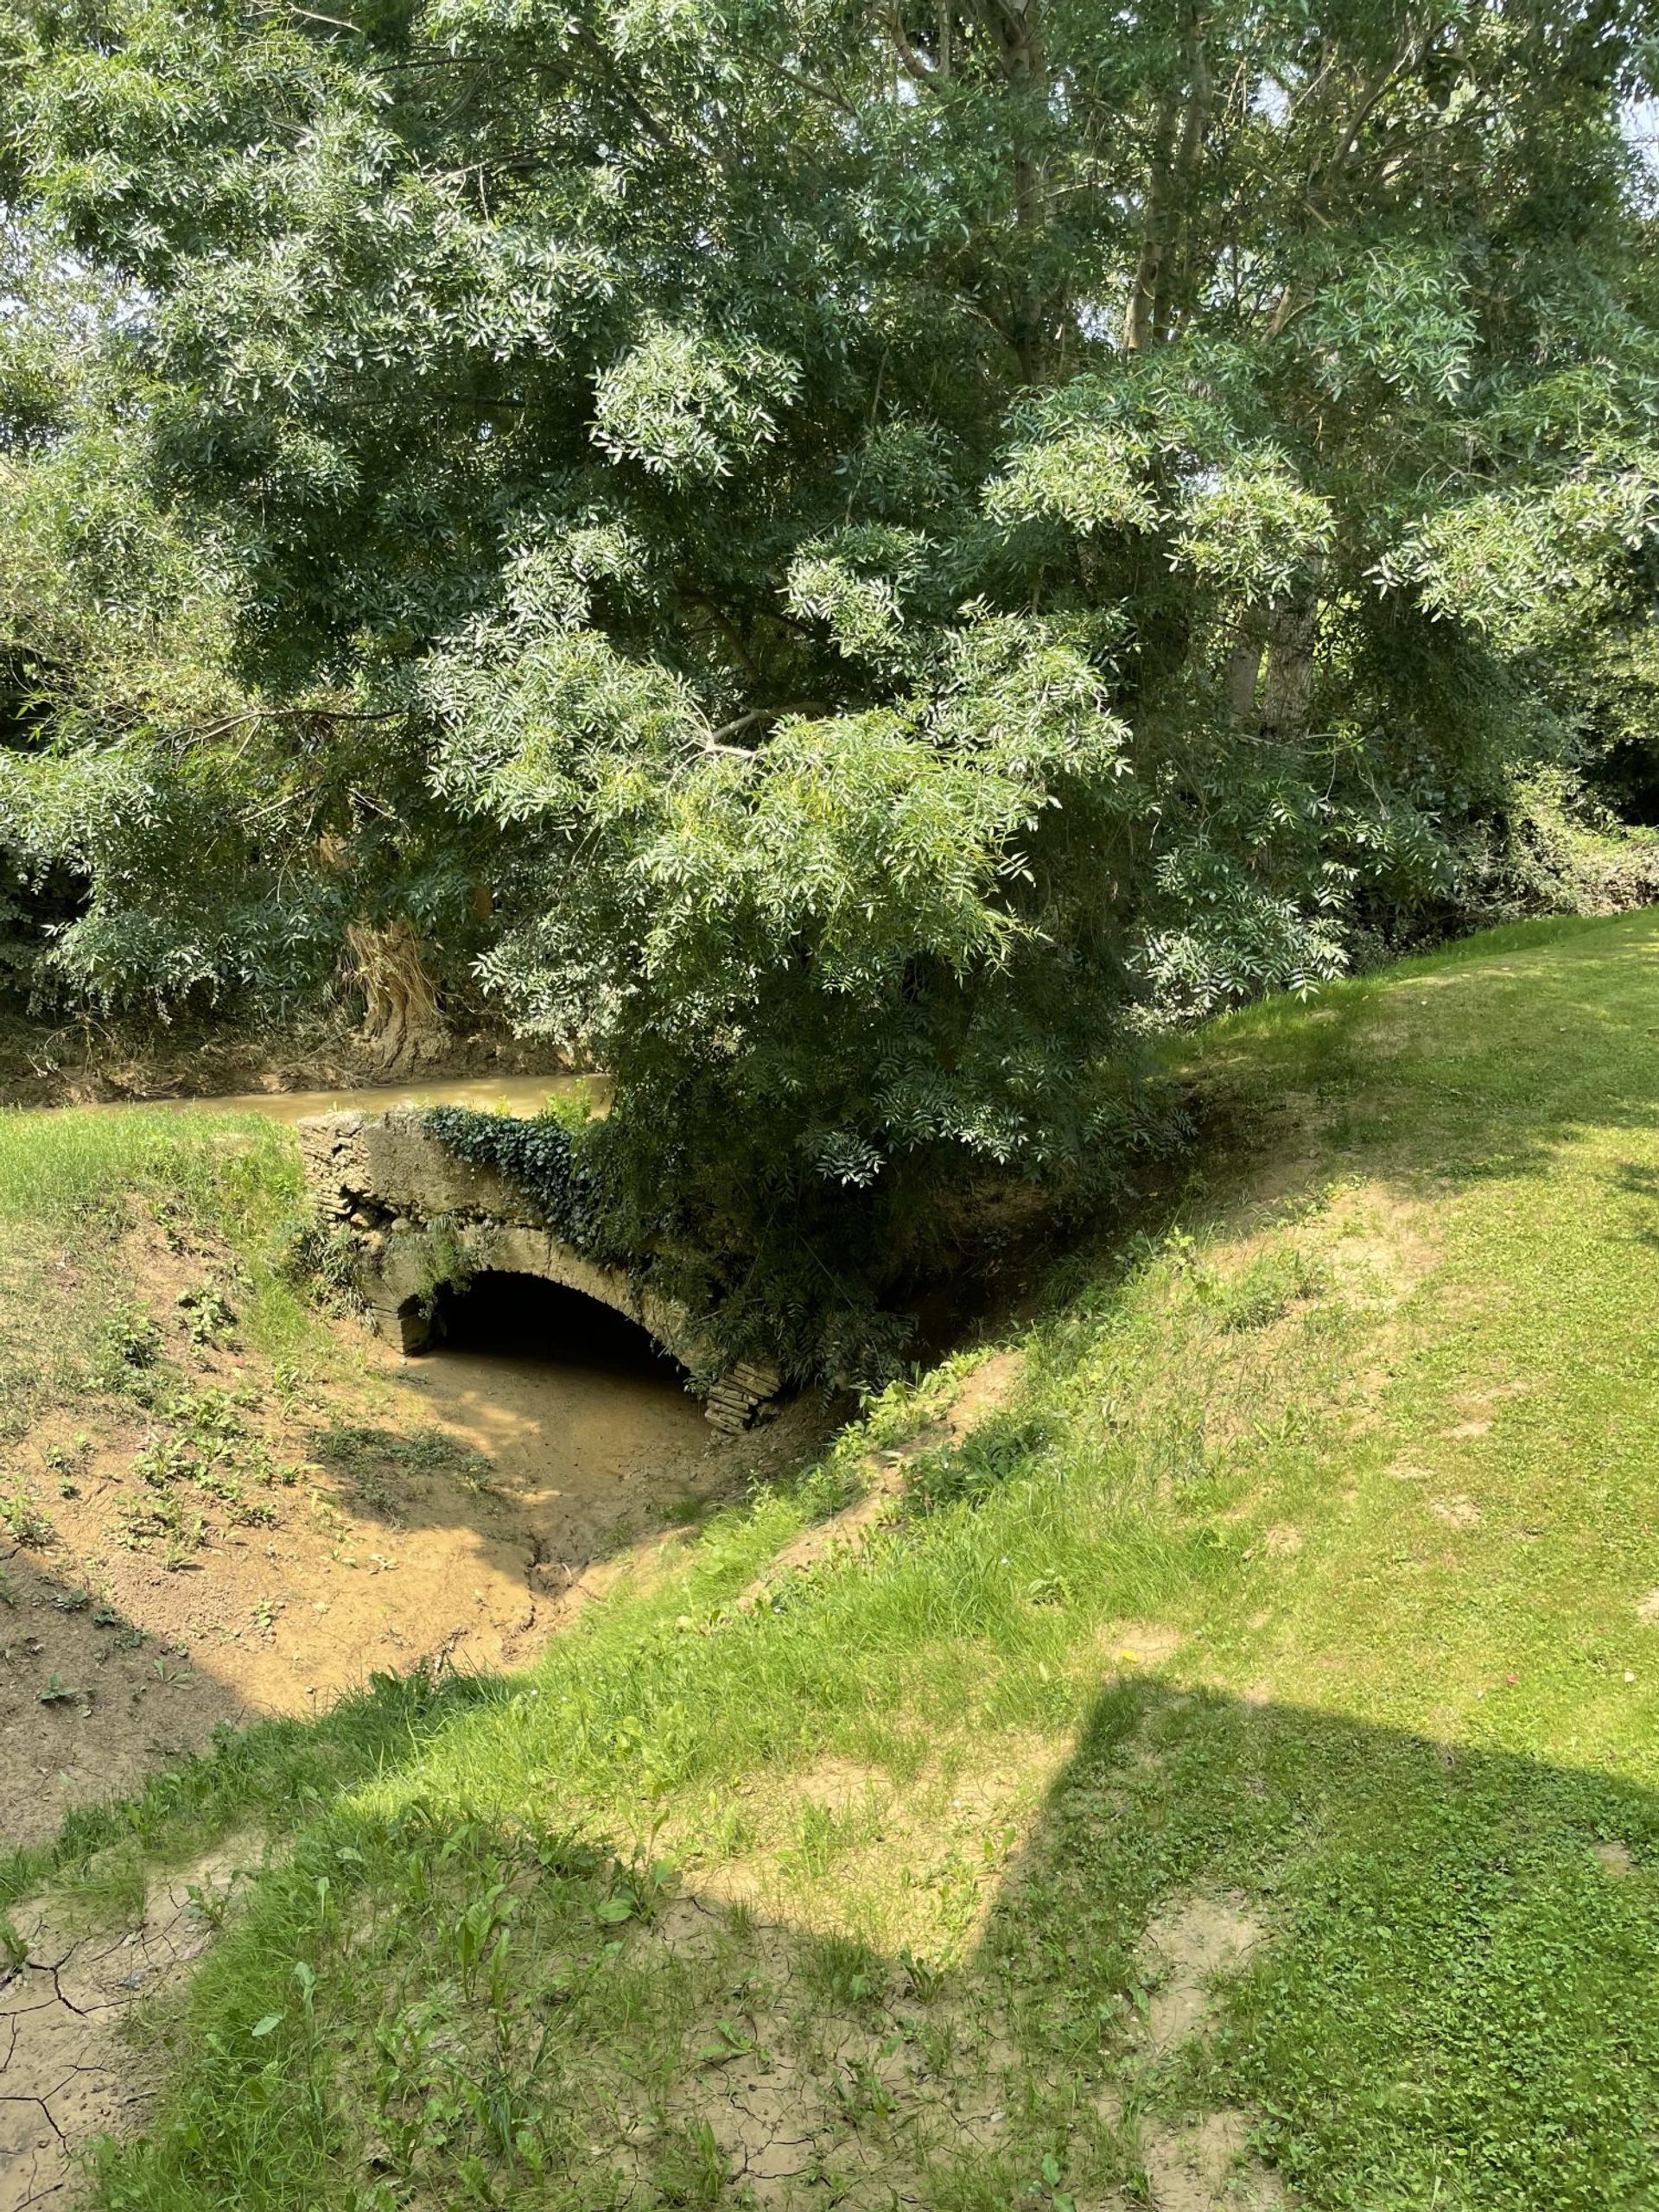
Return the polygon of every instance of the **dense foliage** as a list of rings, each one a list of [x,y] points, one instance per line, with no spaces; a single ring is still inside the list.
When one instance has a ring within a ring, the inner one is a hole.
[[[10,729],[0,754],[0,932],[22,884],[76,886],[73,918],[26,947],[36,983],[104,999],[292,999],[354,959],[401,1052],[463,978],[616,1077],[606,1173],[635,1228],[728,1255],[710,1295],[800,1318],[800,1361],[834,1364],[821,1309],[864,1307],[872,1250],[917,1252],[937,1189],[1009,1172],[1077,1188],[1106,1177],[1146,1120],[1130,1077],[1140,1034],[1269,988],[1310,986],[1489,899],[1525,837],[1530,798],[1643,747],[1658,669],[1651,620],[1659,497],[1647,179],[1630,121],[1647,95],[1649,10],[1637,0],[1175,0],[1137,11],[1058,0],[875,8],[851,0],[365,0],[342,8],[69,0],[4,10],[7,188],[19,299],[0,365]]]
[[[582,1124],[552,1111],[531,1117],[478,1112],[463,1107],[439,1104],[423,1109],[421,1125],[459,1159],[501,1174],[535,1200],[543,1220],[562,1243],[607,1265],[632,1256],[613,1245],[611,1212],[584,1149],[576,1141]]]

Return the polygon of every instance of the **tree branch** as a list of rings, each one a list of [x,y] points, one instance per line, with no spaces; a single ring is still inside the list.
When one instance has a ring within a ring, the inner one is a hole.
[[[361,25],[299,5],[289,4],[262,10],[263,13],[279,15],[342,30],[359,37],[368,35]]]
[[[897,5],[888,7],[886,16],[887,29],[906,70],[917,83],[931,92],[937,91],[940,73],[925,58],[913,44],[904,29]]]
[[[752,748],[734,747],[721,742],[759,724],[769,724],[795,715],[821,715],[827,711],[823,702],[809,699],[782,706],[752,709],[698,739],[702,750],[735,755],[747,759],[754,757]]]
[[[233,729],[264,722],[307,721],[315,719],[366,723],[405,718],[411,710],[406,708],[374,711],[347,710],[318,704],[289,708],[256,709],[213,722],[186,725],[166,734],[173,739],[215,738],[227,734]]]

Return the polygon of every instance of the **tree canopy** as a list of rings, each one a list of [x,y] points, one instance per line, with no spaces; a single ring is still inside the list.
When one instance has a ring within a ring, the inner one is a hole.
[[[3,640],[11,721],[0,749],[0,902],[54,881],[61,902],[23,946],[34,988],[99,1000],[279,1003],[394,956],[441,995],[472,988],[615,1078],[605,1173],[640,1245],[726,1256],[702,1287],[741,1330],[790,1314],[795,1363],[853,1372],[873,1344],[871,1252],[915,1249],[943,1191],[995,1173],[1082,1190],[1110,1180],[1147,1119],[1132,1074],[1146,1033],[1273,988],[1307,988],[1467,907],[1539,778],[1645,740],[1659,666],[1652,630],[1659,484],[1650,182],[1631,119],[1649,96],[1654,22],[1638,0],[342,0],[326,8],[228,0],[16,0],[1,10],[10,309],[0,360]]]

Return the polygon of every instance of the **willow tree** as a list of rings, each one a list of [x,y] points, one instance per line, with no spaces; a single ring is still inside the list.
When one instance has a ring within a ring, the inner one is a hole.
[[[370,0],[330,7],[73,0],[9,13],[10,199],[123,301],[106,325],[108,423],[143,494],[216,557],[248,719],[243,904],[283,900],[288,947],[365,930],[417,934],[426,973],[478,976],[518,1020],[613,1071],[618,1105],[597,1149],[638,1240],[732,1255],[711,1289],[731,1315],[798,1311],[802,1363],[840,1360],[825,1306],[863,1298],[871,1249],[912,1249],[941,1192],[991,1171],[1076,1183],[1113,1172],[1141,1116],[1128,1073],[1144,1029],[1270,987],[1310,987],[1457,902],[1461,865],[1531,769],[1574,746],[1570,645],[1611,620],[1642,687],[1659,484],[1644,177],[1620,119],[1647,92],[1648,9],[1615,0],[1175,0],[1120,10],[1078,1]],[[71,836],[84,722],[11,776],[9,804],[39,851]],[[89,880],[88,931],[168,910],[161,866]],[[125,754],[132,775],[197,780],[226,741],[156,728]],[[1578,626],[1538,619],[1577,595]]]

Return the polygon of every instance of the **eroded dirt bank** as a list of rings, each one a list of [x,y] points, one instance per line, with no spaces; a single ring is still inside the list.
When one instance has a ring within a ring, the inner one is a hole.
[[[374,1048],[341,1021],[308,1023],[288,1033],[147,1022],[142,1019],[50,1027],[14,1014],[0,1015],[0,1102],[34,1108],[123,1103],[238,1099],[342,1092],[389,1084],[386,1069]],[[516,1083],[556,1084],[565,1074],[560,1058],[541,1041],[520,1039],[487,1027],[434,1040],[416,1071],[394,1077],[393,1088],[427,1098],[445,1089]]]
[[[44,1505],[0,1521],[0,1839],[13,1844],[44,1840],[73,1807],[134,1788],[159,1761],[205,1743],[217,1722],[319,1709],[375,1672],[439,1662],[485,1669],[519,1663],[611,1573],[725,1496],[806,1449],[803,1417],[722,1445],[673,1370],[642,1336],[570,1293],[566,1308],[456,1320],[453,1346],[410,1361],[344,1316],[327,1326],[336,1356],[327,1370],[284,1367],[241,1349],[235,1320],[207,1306],[214,1260],[140,1226],[132,1231],[132,1273],[146,1285],[145,1360],[168,1377],[143,1404],[111,1394],[54,1410],[9,1452],[5,1490]]]

